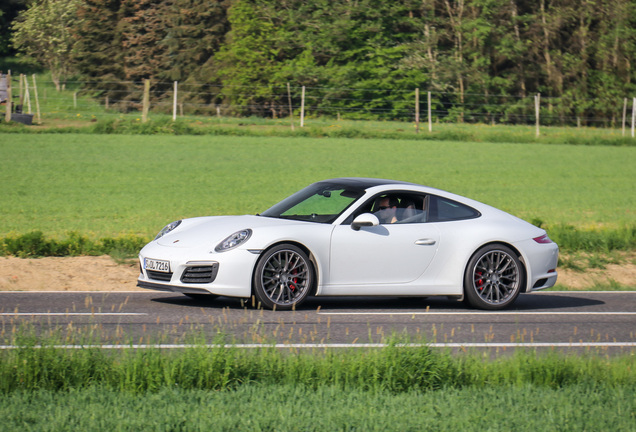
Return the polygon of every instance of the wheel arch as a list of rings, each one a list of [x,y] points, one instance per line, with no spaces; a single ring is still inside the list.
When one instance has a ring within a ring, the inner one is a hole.
[[[501,245],[507,247],[513,251],[516,255],[520,262],[523,268],[523,279],[522,284],[523,290],[520,292],[528,292],[528,266],[525,260],[523,255],[517,247],[512,244],[510,242],[494,240],[489,242],[482,244],[473,251],[470,255],[466,261],[464,268],[464,274],[465,274],[472,259],[478,251],[485,247],[495,245]]]
[[[274,243],[273,243],[266,248],[262,250],[260,255],[262,255],[273,248],[283,244],[287,244],[295,246],[301,249],[309,258],[314,274],[315,281],[313,286],[309,294],[311,296],[315,295],[319,285],[320,279],[320,275],[318,271],[318,267],[315,256],[309,248],[303,244],[297,241],[291,240],[280,240]],[[256,261],[256,262],[252,269],[251,274],[251,295],[255,294],[254,278],[254,274],[260,260],[260,256]]]

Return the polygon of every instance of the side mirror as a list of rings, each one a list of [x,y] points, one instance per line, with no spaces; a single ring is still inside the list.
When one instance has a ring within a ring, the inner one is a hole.
[[[370,213],[364,213],[357,216],[351,224],[351,228],[356,231],[360,230],[361,227],[367,227],[378,226],[380,223],[378,218],[374,215]]]

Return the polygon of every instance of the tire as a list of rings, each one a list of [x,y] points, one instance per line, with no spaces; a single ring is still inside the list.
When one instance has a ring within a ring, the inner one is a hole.
[[[300,305],[312,291],[315,279],[313,267],[306,253],[296,246],[288,244],[281,244],[266,251],[259,260],[255,268],[253,279],[254,294],[264,308],[282,310],[290,310]]]
[[[506,246],[498,244],[483,246],[471,258],[466,269],[464,279],[464,290],[466,298],[469,304],[476,308],[491,310],[503,309],[511,305],[517,298],[525,282],[525,269],[514,251]]]

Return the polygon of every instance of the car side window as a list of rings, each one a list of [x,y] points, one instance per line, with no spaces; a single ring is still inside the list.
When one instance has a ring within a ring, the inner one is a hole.
[[[452,221],[476,218],[482,215],[478,211],[468,206],[449,199],[431,195],[429,198],[429,203],[430,207],[429,212],[429,221],[434,222]]]
[[[360,208],[356,214],[352,215],[351,220],[359,214],[369,212],[377,216],[382,225],[395,224],[402,224],[423,223],[427,221],[427,196],[423,194],[419,194],[410,192],[393,192],[380,195],[371,199],[362,206]],[[352,222],[348,220],[344,222],[348,224]]]

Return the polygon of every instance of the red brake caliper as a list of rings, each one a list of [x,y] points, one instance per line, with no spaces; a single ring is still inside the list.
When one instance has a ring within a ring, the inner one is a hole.
[[[479,290],[483,290],[484,280],[480,278],[476,283],[477,287]],[[476,274],[477,275],[481,277],[482,276],[482,272],[477,271]]]
[[[298,282],[298,278],[293,278],[292,281],[292,283],[290,283],[290,287],[292,291],[295,291],[296,289],[296,285]],[[292,273],[293,274],[297,274],[299,270],[295,269],[294,270]]]

